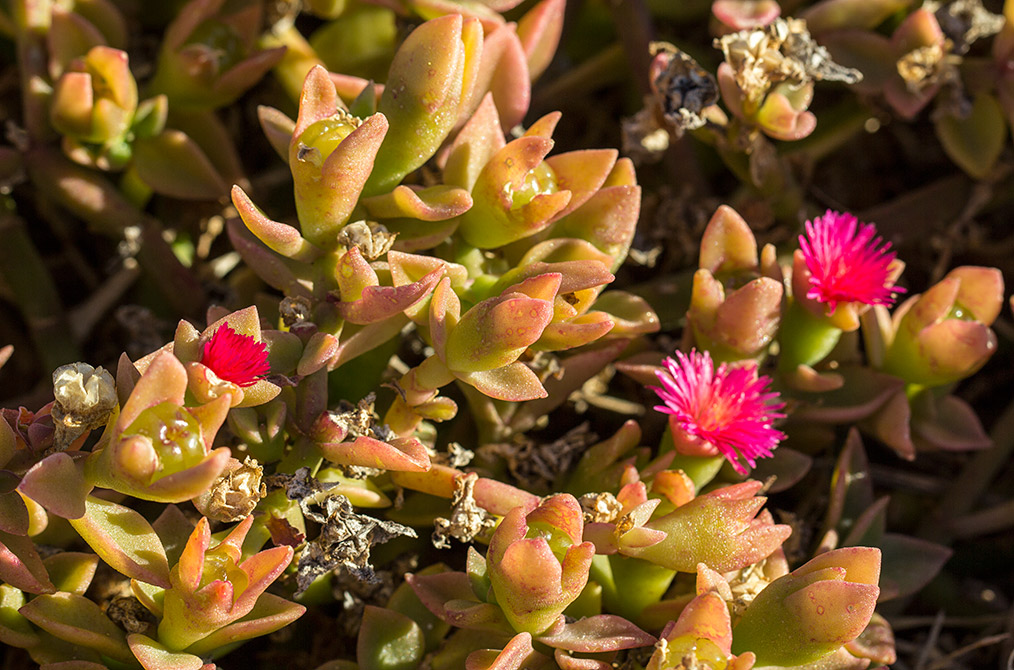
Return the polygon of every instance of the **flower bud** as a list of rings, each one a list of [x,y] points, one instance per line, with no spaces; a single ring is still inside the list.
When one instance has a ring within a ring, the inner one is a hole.
[[[185,408],[183,404],[187,383],[187,373],[183,365],[170,353],[162,352],[152,360],[132,391],[115,423],[108,428],[100,449],[92,454],[86,464],[86,475],[93,484],[145,499],[166,502],[179,502],[190,499],[210,486],[228,461],[229,448],[211,449],[212,442],[229,409],[229,397],[225,396],[201,407]]]
[[[212,109],[230,104],[254,84],[281,59],[285,51],[283,47],[258,51],[254,45],[262,20],[262,9],[258,3],[244,3],[232,12],[224,0],[193,0],[180,10],[176,18],[168,27],[163,39],[155,76],[151,84],[153,89],[168,96],[174,105],[200,109]]]
[[[859,636],[870,621],[880,590],[877,585],[880,573],[881,554],[879,549],[864,547],[848,547],[827,552],[771,583],[752,601],[734,628],[732,651],[740,653],[755,652],[758,666],[795,666],[813,663]]]
[[[1002,274],[995,268],[965,266],[954,269],[940,282],[921,295],[912,297],[898,308],[893,317],[894,337],[885,355],[884,370],[915,384],[936,386],[961,380],[977,371],[996,350],[998,338],[989,327],[997,317],[1003,304],[1004,284]]]
[[[430,330],[436,355],[445,367],[442,371],[444,375],[457,377],[491,397],[507,400],[524,400],[545,396],[546,392],[533,371],[517,360],[531,344],[537,341],[553,316],[553,300],[560,286],[560,274],[549,273],[523,281],[504,294],[481,301],[461,316],[460,302],[453,290],[449,278],[443,278],[434,291],[430,305]]]
[[[686,606],[676,622],[671,622],[663,629],[659,643],[645,670],[669,670],[674,668],[695,667],[723,668],[727,670],[748,670],[753,667],[753,654],[748,652],[738,657],[731,657],[732,631],[728,607],[722,597],[713,591],[707,591],[699,595]],[[688,664],[688,658],[694,660]]]
[[[55,84],[50,115],[52,124],[64,137],[63,145],[65,153],[76,162],[106,170],[121,170],[131,158],[131,149],[126,139],[139,104],[137,85],[129,69],[126,52],[103,46],[96,46],[91,49],[83,59],[76,60]]]
[[[582,511],[576,499],[566,493],[549,498],[526,516],[523,508],[514,508],[503,520],[491,538],[487,557],[489,578],[498,603],[515,630],[535,635],[544,632],[557,621],[565,608],[577,598],[587,582],[588,573],[595,551],[592,542],[582,542]]]
[[[481,248],[494,248],[529,236],[549,226],[555,216],[561,213],[571,200],[571,192],[561,188],[557,174],[544,159],[552,148],[553,142],[549,138],[525,136],[512,141],[494,155],[479,173],[472,191],[473,207],[462,216],[459,232],[469,244]]]
[[[727,294],[721,283],[707,270],[702,269],[695,272],[690,307],[687,314],[688,322],[693,331],[695,344],[712,353],[718,360],[737,360],[762,356],[777,332],[780,320],[783,288],[781,283],[768,277],[757,278]]]
[[[265,590],[290,563],[294,550],[288,546],[279,546],[260,552],[241,562],[241,547],[254,518],[248,516],[220,542],[212,548],[209,524],[206,518],[202,518],[190,536],[177,564],[170,572],[171,587],[165,593],[163,617],[158,628],[159,641],[171,650],[182,650],[191,647],[190,652],[202,653],[233,641],[229,636],[209,642],[208,638],[227,625],[244,617],[254,609]],[[271,605],[280,608],[278,616],[251,622],[259,629],[254,635],[262,635],[281,627],[298,617],[305,610],[302,606],[282,601]],[[198,651],[190,646],[203,640],[203,648]],[[273,596],[264,596],[273,601],[281,600]]]
[[[388,131],[388,119],[382,114],[375,114],[363,120],[352,115],[343,108],[334,85],[323,67],[316,66],[307,74],[300,97],[299,112],[289,147],[289,165],[293,175],[297,212],[302,234],[308,241],[325,249],[337,247],[337,235],[347,222],[374,167],[374,159]]]

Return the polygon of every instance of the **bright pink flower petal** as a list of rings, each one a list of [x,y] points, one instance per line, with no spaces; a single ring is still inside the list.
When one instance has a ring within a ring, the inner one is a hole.
[[[741,461],[745,461],[750,467],[756,466],[756,458],[771,456],[773,450],[786,435],[772,427],[773,420],[786,416],[778,411],[785,405],[777,400],[779,394],[767,391],[770,378],[756,375],[755,367],[730,368],[723,362],[716,371],[709,353],[692,350],[689,356],[677,351],[676,359],[666,358],[667,371],[656,372],[663,387],[651,387],[665,404],[656,406],[656,410],[672,415],[680,427],[688,436],[699,439],[713,446],[741,473],[747,472]]]
[[[201,363],[213,371],[220,379],[234,383],[242,387],[253,386],[270,371],[266,343],[256,341],[252,336],[240,334],[231,328],[228,323],[223,323],[214,333],[210,339],[204,344]]]
[[[895,301],[895,293],[905,292],[903,288],[894,285],[891,268],[897,254],[890,250],[891,244],[877,235],[873,224],[860,224],[854,215],[829,210],[823,215],[805,223],[806,235],[799,235],[799,241],[810,276],[810,288],[805,297],[827,304],[831,314],[839,303],[859,303],[867,305],[890,305]]]

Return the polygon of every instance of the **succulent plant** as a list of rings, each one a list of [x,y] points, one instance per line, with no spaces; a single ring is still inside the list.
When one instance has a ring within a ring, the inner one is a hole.
[[[916,594],[945,566],[957,539],[1009,528],[1009,508],[974,508],[1011,446],[1001,428],[988,436],[961,383],[1006,352],[1003,269],[957,263],[1006,263],[979,231],[1007,203],[1014,1],[998,16],[974,0],[919,6],[899,0],[576,3],[561,0],[175,1],[157,6],[105,0],[14,0],[0,8],[0,40],[15,54],[21,116],[11,120],[0,155],[0,337],[20,337],[0,357],[20,406],[0,411],[0,642],[48,670],[214,670],[216,662],[317,667],[321,670],[801,668],[841,670],[893,663],[902,649],[877,602]],[[899,162],[922,149],[907,133],[928,131],[943,163],[892,181],[875,176],[881,150],[858,156],[889,125]],[[965,466],[956,483],[933,483],[943,500],[926,519],[898,458]],[[645,109],[613,129],[614,93],[590,109],[572,109],[574,92],[606,91],[630,65]],[[626,152],[582,146],[621,129]],[[32,365],[48,367],[35,389],[14,380]],[[956,175],[909,193],[918,178],[947,169]],[[107,366],[124,347],[112,374],[82,361],[86,351]],[[649,22],[677,42],[649,44]],[[19,358],[23,342],[38,348],[36,359]],[[828,155],[852,156],[847,170]]]

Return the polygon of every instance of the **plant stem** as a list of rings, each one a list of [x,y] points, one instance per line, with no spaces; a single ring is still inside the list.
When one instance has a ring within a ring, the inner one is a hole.
[[[128,229],[138,230],[141,244],[138,254],[138,260],[148,276],[164,295],[173,310],[182,315],[197,316],[202,314],[206,304],[203,288],[187,267],[182,265],[162,235],[162,224],[137,208],[104,176],[71,162],[56,150],[46,147],[35,147],[23,155],[25,166],[31,180],[43,196],[53,201],[87,223],[91,229],[114,239],[123,236]]]
[[[17,59],[23,95],[23,115],[22,122],[30,140],[34,143],[45,141],[53,134],[48,124],[48,104],[51,91],[47,69],[49,58],[46,42],[46,37],[50,28],[52,7],[48,0],[16,0],[11,3],[11,11],[17,25]]]
[[[800,365],[812,366],[824,359],[836,346],[841,336],[841,330],[833,326],[828,320],[814,315],[796,301],[793,301],[782,318],[779,335],[780,351],[778,365],[779,372],[787,373],[792,372]]]
[[[5,240],[0,246],[0,275],[11,290],[32,334],[35,345],[44,369],[51,371],[58,367],[81,359],[81,354],[72,339],[72,331],[68,323],[56,288],[50,275],[27,233],[24,221],[14,213],[2,213],[0,217],[0,239]]]

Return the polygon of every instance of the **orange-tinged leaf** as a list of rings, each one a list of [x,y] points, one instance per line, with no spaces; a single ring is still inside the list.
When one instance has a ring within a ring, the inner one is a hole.
[[[221,175],[198,145],[185,134],[177,130],[168,129],[159,135],[151,138],[137,138],[133,143],[133,167],[141,179],[157,193],[181,199],[212,200],[225,196],[230,190]]]
[[[69,522],[102,560],[120,573],[137,580],[166,588],[170,586],[168,578],[169,568],[164,549],[156,533],[144,518],[137,512],[112,502],[90,497],[86,500],[86,514],[79,519],[73,519]]]

